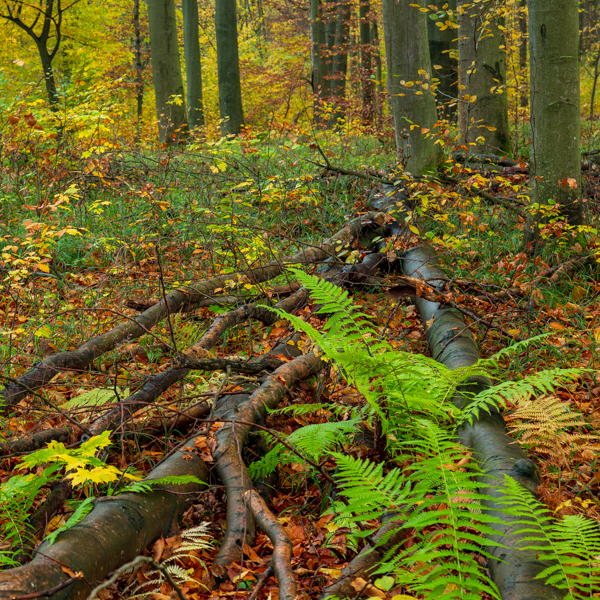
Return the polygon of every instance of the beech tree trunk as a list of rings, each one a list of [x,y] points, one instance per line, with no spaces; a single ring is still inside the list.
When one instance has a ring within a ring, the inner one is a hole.
[[[581,195],[580,87],[579,34],[578,0],[528,0],[530,48],[531,132],[532,145],[530,162],[533,202],[543,206],[558,202],[562,214],[572,226],[583,222]]]
[[[458,52],[458,32],[450,27],[442,28],[450,18],[450,12],[456,13],[457,4],[456,0],[450,0],[445,3],[448,8],[427,15],[428,35],[430,57],[434,76],[440,80],[436,93],[438,107],[443,107],[444,114],[453,116],[456,112],[458,89],[458,65],[456,59],[452,57],[452,51]],[[441,67],[439,70],[435,65]]]
[[[374,115],[375,84],[373,76],[373,55],[371,35],[372,25],[371,5],[370,0],[361,0],[359,7],[360,29],[361,64],[362,100],[362,116],[364,124],[372,124]]]
[[[136,83],[136,114],[137,118],[136,125],[136,141],[138,145],[141,140],[141,130],[143,114],[144,85],[143,78],[143,72],[144,66],[142,58],[142,36],[140,22],[140,0],[134,0],[134,4],[132,21],[134,32],[134,46],[133,50],[134,56],[134,64]]]
[[[200,53],[199,39],[198,8],[197,0],[182,0],[184,47],[184,52],[186,69],[188,120],[190,129],[204,125],[201,54]]]
[[[216,0],[215,22],[216,26],[218,80],[219,96],[219,104],[222,136],[237,135],[241,132],[244,122],[239,61],[236,0]]]
[[[321,0],[311,0],[310,7],[310,25],[311,47],[312,75],[312,85],[314,100],[314,119],[317,124],[322,123],[322,110],[321,105],[326,96],[324,73],[324,61],[322,55],[323,44],[325,43],[325,27],[323,19],[323,9]]]
[[[339,119],[343,117],[344,111],[343,107],[346,93],[346,81],[348,66],[348,52],[351,10],[351,6],[348,0],[341,0],[335,9],[335,34],[331,40],[332,44],[331,49],[332,54],[330,80],[329,86],[330,90],[330,99],[333,104],[333,109],[330,116],[328,126],[332,128],[339,126]]]
[[[151,55],[159,135],[160,141],[168,143],[177,140],[186,134],[187,126],[187,116],[185,104],[184,89],[179,54],[175,8],[174,0],[147,0],[150,33]]]
[[[391,96],[391,105],[394,121],[397,150],[408,171],[415,174],[420,174],[433,169],[441,157],[441,147],[434,144],[434,139],[425,135],[432,129],[437,120],[435,98],[430,89],[431,81],[431,69],[427,33],[426,15],[414,6],[415,0],[383,0],[384,32],[388,71],[388,89]],[[424,8],[426,4],[425,0],[419,0],[418,5]],[[416,82],[410,87],[404,83]]]
[[[474,3],[470,0],[459,0],[457,5],[459,28],[459,75],[460,79],[459,118],[462,143],[475,153],[492,153],[499,154],[510,151],[510,144],[507,95],[506,90],[506,59],[503,47],[503,37],[500,28],[503,24],[499,16],[486,11],[493,10],[496,4],[486,3]]]

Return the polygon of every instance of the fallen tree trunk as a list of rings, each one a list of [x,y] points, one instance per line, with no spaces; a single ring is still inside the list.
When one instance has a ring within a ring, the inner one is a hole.
[[[0,406],[13,406],[33,391],[45,386],[57,373],[68,370],[83,370],[101,355],[115,348],[123,342],[139,338],[169,314],[178,312],[205,298],[213,295],[217,288],[227,288],[227,281],[234,280],[241,285],[246,283],[257,284],[274,278],[284,271],[286,264],[314,264],[338,253],[356,238],[364,228],[374,224],[381,226],[385,221],[385,216],[381,213],[370,213],[351,221],[328,240],[317,246],[307,248],[290,257],[285,257],[272,261],[261,267],[248,270],[242,273],[233,273],[216,276],[201,283],[174,290],[158,303],[152,306],[136,317],[85,343],[74,351],[57,353],[46,358],[29,371],[8,384],[0,393]]]
[[[492,538],[505,547],[491,546],[485,549],[497,560],[488,561],[490,572],[503,600],[559,600],[565,595],[555,588],[535,579],[550,563],[538,559],[535,551],[521,550],[519,546],[526,545],[527,534],[515,535],[514,531],[524,527],[514,522],[518,519],[502,513],[502,504],[498,501],[502,494],[497,486],[503,482],[505,474],[511,476],[532,494],[532,500],[539,482],[534,463],[526,455],[516,442],[507,433],[504,420],[496,409],[489,414],[483,411],[472,425],[465,423],[458,428],[460,442],[471,449],[486,475],[481,480],[480,492],[494,499],[482,502],[493,515],[502,519],[503,523],[491,525],[498,533]],[[449,306],[431,302],[415,296],[414,301],[420,313],[425,329],[431,355],[452,370],[473,365],[479,360],[478,349],[462,317]],[[420,278],[443,293],[447,278],[441,269],[435,251],[427,245],[421,245],[410,250],[404,255],[402,263],[406,275]],[[492,384],[486,377],[472,377],[465,387],[469,394],[475,394]],[[469,397],[459,392],[454,401],[457,406],[466,406]]]
[[[208,486],[195,483],[170,487],[142,494],[126,493],[116,497],[96,499],[92,510],[80,523],[60,534],[54,544],[43,543],[37,550],[34,560],[23,566],[0,572],[0,600],[9,600],[31,594],[43,597],[47,591],[58,587],[72,579],[71,583],[51,595],[52,600],[78,600],[86,598],[97,582],[104,579],[110,572],[133,559],[147,546],[162,535],[166,537],[177,525],[177,520],[190,502]],[[146,480],[158,479],[166,476],[183,475],[192,475],[204,482],[208,480],[209,471],[197,453],[187,449],[178,452],[151,472]],[[184,446],[193,446],[195,438],[191,438]]]

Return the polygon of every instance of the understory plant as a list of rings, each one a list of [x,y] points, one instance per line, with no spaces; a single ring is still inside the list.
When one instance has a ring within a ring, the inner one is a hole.
[[[497,482],[504,494],[504,504],[496,514],[482,505],[491,498],[478,492],[477,478],[483,472],[468,450],[456,441],[456,428],[461,422],[475,420],[481,412],[505,407],[506,403],[552,392],[556,387],[582,376],[582,369],[555,369],[536,372],[519,380],[502,382],[470,397],[470,403],[462,410],[451,403],[460,385],[462,395],[468,394],[469,379],[475,375],[493,378],[500,374],[499,359],[542,341],[543,336],[516,345],[470,367],[452,371],[432,359],[398,350],[382,339],[367,315],[354,306],[346,291],[296,268],[290,271],[310,291],[320,314],[328,316],[321,332],[299,317],[276,310],[280,318],[289,320],[296,329],[307,334],[315,343],[314,349],[338,367],[347,381],[355,385],[366,400],[365,408],[346,409],[345,420],[305,426],[289,435],[287,448],[276,442],[269,453],[251,469],[256,474],[272,471],[281,461],[291,460],[290,446],[314,464],[333,459],[336,465],[335,477],[341,498],[330,506],[339,524],[347,526],[376,519],[382,522],[392,516],[399,528],[416,532],[410,545],[399,544],[388,551],[376,572],[394,580],[385,589],[400,588],[425,598],[480,598],[482,593],[500,599],[499,592],[482,566],[490,558],[489,549],[500,544],[488,538],[505,515],[517,516],[524,529],[523,549],[538,550],[552,565],[538,576],[567,593],[569,598],[589,598],[600,586],[600,530],[596,522],[582,517],[555,519],[524,489],[511,478]],[[355,458],[340,450],[361,427],[377,428],[383,433],[389,458],[386,465]],[[333,409],[328,405],[311,405],[307,410]]]

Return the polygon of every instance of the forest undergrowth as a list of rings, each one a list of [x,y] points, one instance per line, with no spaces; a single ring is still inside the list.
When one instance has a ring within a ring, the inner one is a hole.
[[[461,417],[445,404],[447,429],[434,430],[421,408],[406,412],[370,394],[377,385],[357,375],[356,364],[344,364],[327,328],[322,297],[297,307],[292,324],[313,333],[288,344],[295,330],[282,311],[266,326],[258,317],[238,321],[195,359],[227,359],[214,370],[194,368],[145,407],[136,405],[126,430],[122,421],[111,437],[90,438],[91,425],[164,372],[182,367],[182,354],[199,341],[218,316],[248,304],[272,305],[298,291],[300,284],[318,285],[300,272],[287,269],[269,281],[235,275],[320,244],[356,218],[373,213],[373,202],[392,194],[391,180],[410,205],[403,232],[391,238],[354,235],[351,241],[303,270],[326,277],[327,270],[359,264],[377,244],[383,257],[378,272],[357,280],[341,278],[362,318],[366,345],[384,340],[391,357],[429,356],[426,329],[411,296],[433,293],[427,286],[410,288],[397,272],[403,252],[425,240],[436,250],[451,287],[438,293],[463,316],[484,360],[496,355],[495,383],[525,381],[541,372],[569,370],[569,377],[549,376],[529,394],[506,394],[502,408],[510,433],[538,466],[541,483],[537,491],[550,516],[600,520],[600,383],[598,376],[600,341],[599,279],[600,239],[594,229],[572,231],[550,216],[536,247],[523,248],[525,165],[504,167],[448,159],[446,177],[412,178],[394,171],[395,157],[385,139],[334,134],[248,133],[233,141],[194,142],[184,151],[172,147],[145,152],[107,141],[101,153],[68,147],[68,140],[37,136],[35,119],[22,114],[6,133],[0,176],[3,198],[0,208],[0,369],[7,387],[45,357],[72,350],[164,300],[169,293],[220,276],[223,282],[184,311],[175,310],[136,339],[125,338],[82,368],[58,371],[46,384],[4,410],[0,425],[0,563],[5,569],[18,564],[25,548],[89,513],[95,499],[144,488],[137,482],[195,433],[198,455],[211,467],[220,430],[226,426],[210,403],[255,388],[264,377],[235,370],[283,343],[330,359],[324,368],[299,383],[261,423],[263,435],[252,434],[243,456],[253,475],[268,492],[269,505],[292,542],[291,563],[301,597],[318,598],[370,539],[368,532],[407,501],[406,490],[417,481],[434,440],[440,445],[436,456],[447,454],[451,474],[477,468],[468,452],[457,459],[452,435]],[[145,552],[164,570],[149,566],[122,576],[98,594],[103,599],[147,595],[166,599],[175,588],[165,579],[166,571],[188,599],[219,595],[247,599],[258,587],[259,598],[279,597],[280,590],[270,574],[271,542],[262,531],[221,574],[212,565],[225,528],[225,489],[212,475],[209,486],[185,510],[178,529],[157,539]],[[428,510],[445,511],[470,484],[462,482],[442,500],[423,489],[398,549],[413,557],[412,567],[390,565],[380,573],[352,580],[356,596],[400,599],[443,593],[457,596],[474,569],[486,576],[486,549],[460,524],[461,539],[439,542],[439,559],[449,565],[435,585],[428,558],[419,562],[417,550],[444,528],[427,517]],[[390,482],[396,472],[394,504],[359,512],[340,504],[345,492],[352,508],[352,494],[342,478],[355,469],[367,471],[367,462]],[[74,495],[33,532],[27,522],[69,470]],[[585,179],[589,223],[597,220],[598,167],[591,160]],[[275,444],[288,440],[283,461],[280,446],[274,468],[263,468]],[[179,425],[173,420],[203,403],[209,408]],[[488,583],[465,588],[469,594],[495,595]],[[507,483],[516,512],[526,504]],[[465,563],[451,556],[452,545],[471,558]],[[440,397],[449,402],[458,379]],[[476,190],[505,202],[495,204]]]

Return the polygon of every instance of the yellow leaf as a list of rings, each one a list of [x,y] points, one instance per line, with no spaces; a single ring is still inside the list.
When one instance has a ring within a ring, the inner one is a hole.
[[[578,301],[584,297],[585,297],[586,293],[586,290],[581,286],[577,285],[573,288],[572,292],[572,296],[573,300]]]
[[[37,266],[37,268],[41,271],[45,273],[49,273],[50,271],[49,265],[45,263],[38,263]]]
[[[337,578],[341,577],[342,573],[343,572],[339,569],[333,568],[321,568],[320,571],[337,579]]]
[[[437,70],[444,68],[440,65],[433,65],[433,68]]]
[[[549,325],[552,329],[557,330],[565,330],[566,328],[565,326],[560,323],[556,322],[551,322]]]
[[[593,335],[596,342],[596,343],[600,344],[600,327],[593,330]]]
[[[36,330],[34,334],[37,337],[51,338],[51,331],[49,326],[48,325],[44,325]]]
[[[409,224],[409,229],[416,235],[420,235],[419,230],[414,226]]]

